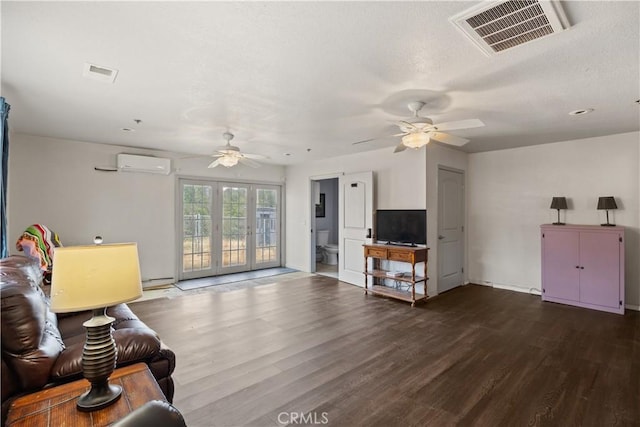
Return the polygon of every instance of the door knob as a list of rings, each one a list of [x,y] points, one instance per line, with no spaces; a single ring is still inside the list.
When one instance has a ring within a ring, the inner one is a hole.
[[[439,235],[438,238],[440,240],[444,239],[446,237],[442,235]]]

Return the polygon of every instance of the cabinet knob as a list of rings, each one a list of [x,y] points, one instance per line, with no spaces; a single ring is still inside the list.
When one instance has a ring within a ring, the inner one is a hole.
[[[576,264],[575,268],[578,269],[581,267],[577,265]]]
[[[584,269],[583,265],[582,267],[581,265],[580,269]]]

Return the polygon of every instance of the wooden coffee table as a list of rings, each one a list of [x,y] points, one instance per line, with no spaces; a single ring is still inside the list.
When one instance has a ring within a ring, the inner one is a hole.
[[[76,409],[77,398],[89,388],[89,382],[84,379],[39,391],[16,399],[10,407],[6,425],[14,427],[21,426],[56,427],[60,426],[91,427],[106,426],[122,418],[132,411],[143,405],[150,400],[166,400],[164,395],[145,363],[139,363],[134,365],[116,369],[110,378],[110,383],[120,385],[122,389],[122,395],[115,403],[103,409],[91,412],[81,412]]]

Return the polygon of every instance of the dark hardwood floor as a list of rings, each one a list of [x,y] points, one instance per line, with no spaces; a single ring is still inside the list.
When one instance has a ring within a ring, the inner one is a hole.
[[[305,424],[337,426],[517,426],[540,425],[569,426],[617,426],[640,425],[640,312],[628,311],[625,316],[542,302],[539,297],[474,285],[459,288],[412,308],[406,303],[363,294],[363,290],[328,277],[314,276],[307,278],[226,293],[207,293],[132,303],[133,310],[177,353],[175,405],[183,412],[189,426],[260,426],[281,425],[303,412]]]

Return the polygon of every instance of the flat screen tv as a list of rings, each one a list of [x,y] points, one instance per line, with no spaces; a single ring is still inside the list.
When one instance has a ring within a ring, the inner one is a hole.
[[[381,242],[385,243],[394,244],[413,245],[426,244],[427,231],[426,216],[426,210],[377,210],[375,223],[376,239]]]

